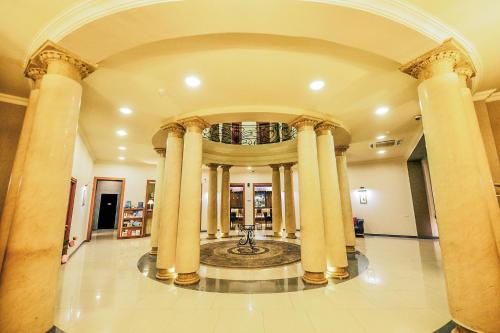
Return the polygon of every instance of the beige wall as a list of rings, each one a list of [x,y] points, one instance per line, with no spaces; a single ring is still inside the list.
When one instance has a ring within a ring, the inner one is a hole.
[[[77,236],[76,246],[68,248],[68,254],[70,254],[77,249],[80,244],[85,240],[87,231],[88,221],[93,180],[92,174],[94,163],[89,151],[80,134],[79,133],[76,139],[73,161],[72,174],[73,178],[77,179],[70,235],[70,237]]]
[[[116,162],[118,163],[108,162],[96,162],[94,166],[93,177],[108,177],[125,178],[125,186],[124,201],[131,201],[134,206],[140,201],[144,202],[146,194],[146,180],[155,180],[156,176],[156,165],[136,164],[131,164]]]
[[[400,235],[416,236],[417,234],[407,167],[406,161],[400,160],[390,160],[388,161],[378,161],[360,164],[349,164],[348,169],[348,173],[350,182],[353,211],[353,215],[359,218],[364,218],[365,222],[365,233]],[[360,204],[359,196],[357,190],[362,186],[367,189],[368,199],[368,204]]]
[[[26,107],[0,101],[0,216],[2,211],[6,193],[9,182],[12,166],[17,148],[17,145],[21,130]]]
[[[498,157],[500,160],[500,100],[497,101],[489,102],[487,104],[490,121],[496,146]]]

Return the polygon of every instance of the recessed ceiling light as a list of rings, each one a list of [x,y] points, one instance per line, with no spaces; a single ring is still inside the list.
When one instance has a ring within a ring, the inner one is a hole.
[[[252,170],[252,167],[248,166],[250,167],[247,167],[248,170]]]
[[[118,110],[123,114],[128,115],[132,113],[134,111],[131,108],[127,107],[122,107]]]
[[[312,81],[309,85],[309,88],[314,91],[318,91],[324,88],[325,84],[325,82],[321,80],[314,80],[316,81]]]
[[[380,107],[376,109],[375,114],[379,115],[383,115],[387,113],[389,110],[389,108],[384,106],[382,107]]]
[[[118,136],[126,136],[128,134],[125,130],[119,129],[121,130],[117,130],[116,133]]]
[[[375,138],[378,140],[382,140],[386,138],[386,135],[380,135]]]
[[[119,156],[118,159],[121,160],[125,160],[125,157],[121,156]]]
[[[193,88],[199,87],[201,84],[201,80],[196,76],[190,75],[192,76],[187,76],[184,81],[185,81],[186,85]]]
[[[385,150],[381,150],[376,152],[379,154],[381,154],[381,155],[386,153],[386,151]]]
[[[118,149],[122,151],[124,151],[128,149],[124,146],[119,146]]]

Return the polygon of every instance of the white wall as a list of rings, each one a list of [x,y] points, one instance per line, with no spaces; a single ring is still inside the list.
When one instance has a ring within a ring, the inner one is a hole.
[[[156,165],[136,164],[101,162],[96,162],[94,166],[93,177],[108,177],[125,178],[125,184],[124,201],[131,201],[134,206],[140,201],[144,202],[146,195],[146,180],[155,180],[156,176]]]
[[[380,161],[358,164],[349,164],[348,170],[351,192],[351,196],[354,216],[365,219],[365,232],[367,233],[416,236],[417,234],[406,161],[398,160],[391,160],[389,161]],[[362,186],[367,189],[368,199],[368,204],[360,204],[359,196],[357,190]]]
[[[93,180],[93,176],[92,175],[94,162],[84,142],[79,133],[75,142],[75,147],[73,159],[72,175],[77,181],[75,194],[70,235],[70,240],[73,236],[77,236],[76,246],[68,248],[68,254],[71,254],[85,240],[87,231],[89,213]]]

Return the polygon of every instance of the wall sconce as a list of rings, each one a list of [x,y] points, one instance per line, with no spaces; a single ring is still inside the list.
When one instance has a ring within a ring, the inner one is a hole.
[[[154,201],[153,199],[149,199],[147,203],[147,205],[148,207],[146,208],[150,210],[153,209]]]
[[[366,191],[365,187],[360,187],[360,189],[358,191],[359,198],[360,202],[360,204],[367,204],[367,189]]]

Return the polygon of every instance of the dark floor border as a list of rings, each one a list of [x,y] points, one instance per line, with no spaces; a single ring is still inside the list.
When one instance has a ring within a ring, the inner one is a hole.
[[[451,333],[454,328],[456,327],[456,323],[454,321],[450,321],[443,326],[437,330],[432,333]]]
[[[65,333],[64,331],[60,329],[55,326],[54,326],[45,333]]]
[[[440,238],[438,237],[422,237],[410,235],[398,235],[388,234],[370,233],[364,233],[365,236],[385,237],[402,238],[422,239],[430,239],[437,240]]]
[[[327,285],[317,285],[305,284],[300,277],[278,279],[260,280],[235,280],[200,277],[200,283],[188,286],[178,286],[176,287],[187,289],[206,292],[226,293],[249,294],[278,293],[300,291],[321,288]],[[359,252],[353,254],[348,254],[348,271],[350,275],[347,279],[339,280],[333,279],[329,279],[329,284],[336,284],[345,282],[355,278],[368,268],[369,262],[366,256]],[[156,278],[156,266],[155,257],[146,252],[139,260],[137,264],[138,269],[144,276],[161,283],[174,286],[173,280],[160,280]],[[241,269],[250,272],[256,269]]]

